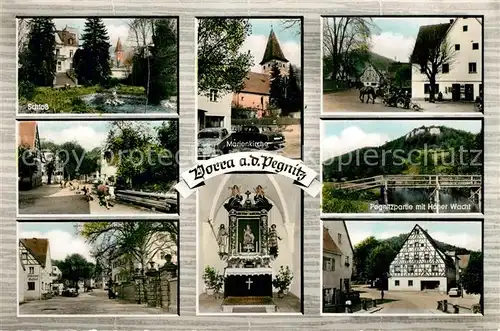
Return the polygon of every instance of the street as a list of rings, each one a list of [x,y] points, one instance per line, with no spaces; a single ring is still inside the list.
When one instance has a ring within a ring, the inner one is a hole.
[[[359,91],[356,89],[351,89],[345,91],[323,94],[323,112],[327,113],[332,112],[414,112],[413,110],[384,106],[381,98],[377,97],[373,105],[370,99],[370,103],[362,103],[359,98]],[[431,103],[424,101],[416,101],[423,109],[419,112],[450,112],[459,113],[476,112],[473,103],[453,102],[441,102]]]
[[[475,295],[464,294],[464,298],[458,297],[450,297],[437,291],[384,291],[384,300],[388,301],[381,306],[384,307],[373,314],[445,314],[437,309],[437,301],[444,300],[448,300],[448,305],[458,304],[459,306],[471,308],[473,304],[479,303],[479,296]],[[353,290],[360,291],[361,298],[380,299],[381,295],[380,290],[366,287],[367,286],[353,286]],[[472,310],[460,308],[460,313],[471,314]]]
[[[117,214],[121,215],[132,214],[150,214],[154,212],[151,210],[130,205],[114,202],[114,206],[109,209],[99,205],[98,199],[94,195],[94,200],[89,202],[84,197],[82,193],[75,190],[70,190],[70,187],[62,188],[57,184],[52,185],[46,185],[25,191],[19,191],[19,214],[27,214],[31,215],[42,214],[52,214],[56,215],[71,214],[81,214],[100,215]]]
[[[146,307],[146,306],[133,303],[126,303],[122,301],[114,299],[108,299],[107,292],[103,290],[95,289],[94,292],[82,293],[75,297],[65,297],[57,296],[47,300],[35,300],[24,303],[19,306],[19,315],[47,314],[68,315],[74,314],[83,315],[132,315],[157,314],[169,314],[164,312],[159,308]]]

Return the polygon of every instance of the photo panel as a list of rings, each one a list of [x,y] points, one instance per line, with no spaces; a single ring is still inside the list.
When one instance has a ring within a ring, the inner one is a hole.
[[[364,120],[326,120],[322,122],[322,214],[367,213],[382,215],[389,213],[434,214],[455,214],[482,215],[483,207],[483,148],[484,144],[482,119],[386,119]]]
[[[352,221],[334,220],[323,220],[323,228],[322,310],[323,314],[373,314],[378,315],[405,314],[409,315],[420,314],[431,315],[454,314],[458,316],[466,314],[482,314],[483,278],[483,220],[473,220],[419,221],[402,219],[389,221],[359,220]]]
[[[331,114],[337,112],[388,112],[439,113],[483,113],[483,29],[483,16],[467,16],[463,17],[445,16],[380,16],[374,17],[352,16],[322,17],[323,114]]]
[[[198,314],[301,314],[303,310],[303,299],[302,244],[303,240],[302,209],[303,192],[284,176],[261,174],[229,174],[210,179],[198,191],[198,264],[197,278]]]
[[[115,221],[86,222],[77,220],[70,222],[18,222],[18,316],[83,315],[135,316],[140,315],[178,315],[179,288],[178,275],[178,221]]]
[[[124,17],[120,18],[96,17],[69,17],[65,18],[37,17],[17,18],[18,72],[18,114],[55,114],[59,113],[72,114],[178,114],[178,17]]]
[[[289,158],[300,159],[302,155],[303,101],[303,58],[302,54],[303,36],[302,17],[255,17],[243,18],[205,17],[197,19],[197,137],[198,159],[208,159],[230,153],[263,150],[274,152]]]
[[[163,215],[168,214],[178,215],[178,194],[174,187],[178,180],[178,120],[142,120],[138,121],[122,120],[108,121],[98,120],[78,121],[40,120],[38,121],[17,121],[18,213],[18,217],[86,215],[89,217],[118,215],[123,216]]]

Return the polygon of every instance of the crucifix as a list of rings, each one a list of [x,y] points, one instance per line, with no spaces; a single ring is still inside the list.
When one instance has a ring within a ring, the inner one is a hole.
[[[248,290],[252,289],[251,288],[251,285],[253,282],[250,277],[249,277],[247,281],[245,282],[248,286]]]

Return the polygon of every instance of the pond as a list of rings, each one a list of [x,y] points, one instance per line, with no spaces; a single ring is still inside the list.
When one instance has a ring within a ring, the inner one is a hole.
[[[147,104],[147,100],[145,96],[139,96],[122,94],[100,93],[94,93],[92,94],[84,95],[80,97],[86,105],[99,111],[106,113],[177,113],[177,101],[175,97],[167,101],[167,100],[162,101],[160,105]]]

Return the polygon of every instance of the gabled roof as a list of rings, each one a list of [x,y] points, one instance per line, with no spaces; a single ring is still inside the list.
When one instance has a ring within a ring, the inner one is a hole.
[[[323,226],[323,251],[334,254],[342,255],[342,252],[332,238],[327,228]]]
[[[25,146],[34,149],[37,147],[36,141],[37,137],[37,122],[35,121],[21,121],[20,123],[19,121],[18,132],[19,139],[18,144],[21,146]]]
[[[249,93],[269,95],[270,93],[270,75],[268,74],[261,73],[249,72],[244,82],[244,86],[242,90],[237,92],[244,92]]]
[[[426,25],[420,26],[412,53],[412,59],[414,53],[416,49],[423,48],[428,48],[427,40],[431,39],[440,43],[444,40],[450,28],[454,22],[445,23],[430,25]]]
[[[24,246],[33,256],[39,263],[43,267],[45,267],[49,246],[49,242],[48,239],[42,238],[32,238],[28,239],[18,239]]]
[[[285,62],[289,62],[285,57],[283,53],[278,40],[273,30],[274,29],[271,29],[270,33],[262,61],[260,62],[260,66],[261,65],[275,59],[278,60]]]

